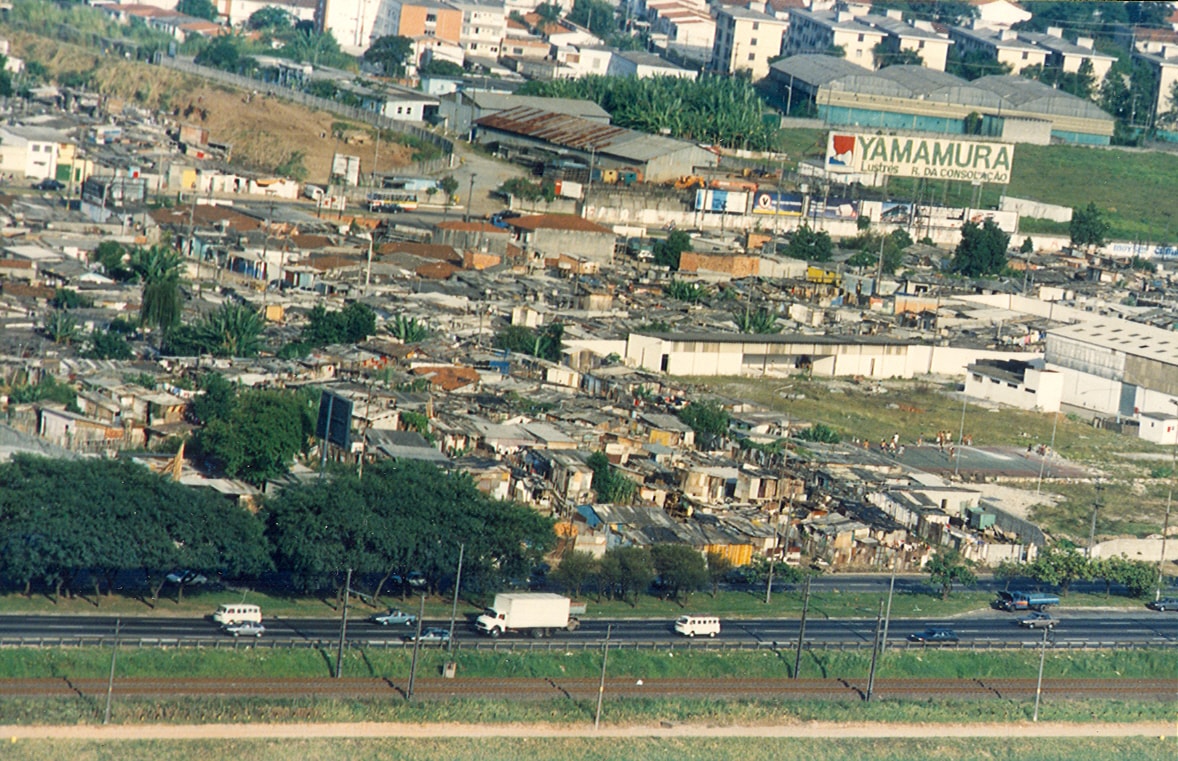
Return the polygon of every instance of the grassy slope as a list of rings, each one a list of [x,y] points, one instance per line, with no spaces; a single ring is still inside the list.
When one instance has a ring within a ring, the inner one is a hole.
[[[113,758],[151,759],[155,761],[219,761],[226,758],[247,758],[259,761],[285,761],[294,757],[324,761],[368,761],[409,758],[425,761],[456,761],[494,759],[541,761],[617,759],[643,759],[647,761],[717,761],[725,758],[747,761],[844,761],[862,759],[885,761],[987,759],[991,761],[1146,761],[1172,758],[1173,741],[1150,738],[1104,739],[1055,738],[1048,741],[1014,737],[989,739],[890,739],[788,740],[689,738],[665,739],[644,738],[516,739],[492,738],[364,739],[142,741],[113,743],[54,741],[23,741],[4,750],[8,761],[56,761],[65,757],[78,761],[102,761]]]
[[[1171,191],[1178,182],[1178,155],[1169,153],[1056,145],[1051,146],[1017,145],[1011,182],[1004,192],[1008,195],[1075,208],[1094,202],[1112,226],[1111,237],[1118,239],[1178,242],[1178,196]],[[782,131],[782,145],[792,161],[808,156],[821,156],[825,150],[825,134],[822,130],[797,129]],[[968,205],[974,190],[969,183],[941,183],[929,186],[924,192],[924,197],[952,205]],[[915,184],[900,180],[888,186],[894,198],[909,199],[916,197]],[[996,206],[1003,191],[1001,187],[991,186],[984,189],[982,200],[984,206]],[[1052,232],[1067,234],[1066,224]]]

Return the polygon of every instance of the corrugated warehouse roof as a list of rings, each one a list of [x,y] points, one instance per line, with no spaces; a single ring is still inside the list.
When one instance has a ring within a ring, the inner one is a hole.
[[[490,92],[472,92],[467,95],[477,108],[486,111],[503,111],[522,106],[539,108],[608,123],[612,116],[598,104],[588,100],[565,98],[553,98]]]
[[[972,82],[973,87],[994,93],[1000,96],[1004,102],[1021,111],[1031,111],[1053,115],[1111,120],[1113,118],[1092,102],[1053,88],[1041,82],[1014,75],[994,75],[977,79]]]
[[[591,151],[635,162],[646,162],[694,145],[687,142],[597,123],[589,120],[529,107],[517,107],[476,120],[477,126],[498,130],[545,141],[559,146],[587,152]]]

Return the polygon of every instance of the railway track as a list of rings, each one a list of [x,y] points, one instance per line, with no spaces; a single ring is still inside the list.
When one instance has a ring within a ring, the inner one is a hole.
[[[309,697],[326,698],[406,699],[408,681],[373,678],[318,678],[200,679],[132,678],[115,680],[113,694],[118,698],[248,697],[285,699]],[[866,697],[867,679],[649,679],[615,678],[606,680],[606,697],[690,698],[857,701]],[[413,699],[578,700],[597,699],[598,679],[486,678],[460,679],[420,678],[415,681]],[[900,700],[956,699],[1031,699],[1035,693],[1035,679],[988,678],[984,679],[876,679],[872,698]],[[1178,679],[1044,679],[1042,697],[1053,699],[1124,699],[1178,701]],[[106,679],[0,679],[0,701],[15,698],[97,698],[106,696]]]

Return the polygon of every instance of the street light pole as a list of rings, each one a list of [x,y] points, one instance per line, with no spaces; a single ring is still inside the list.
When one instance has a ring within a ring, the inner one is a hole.
[[[1048,635],[1050,631],[1050,627],[1044,627],[1043,632],[1043,637],[1041,645],[1041,655],[1038,673],[1033,716],[1033,722],[1037,722],[1038,718],[1045,658]]]
[[[1086,556],[1088,560],[1092,560],[1092,552],[1094,543],[1097,513],[1101,505],[1101,501],[1100,494],[1104,484],[1098,479],[1094,487],[1096,492],[1094,499],[1091,521],[1089,543],[1088,541]]]
[[[352,575],[353,569],[348,568],[346,576],[339,641],[335,666],[335,678],[339,679],[342,675],[342,657],[346,639],[347,619],[350,594],[350,582]]]
[[[453,638],[456,616],[456,612],[458,601],[460,588],[465,545],[463,542],[460,546],[460,553],[458,562],[452,607],[452,611],[449,632],[449,638],[447,642],[447,651],[452,649]]]
[[[1164,580],[1164,568],[1166,553],[1167,538],[1176,474],[1176,467],[1178,467],[1178,426],[1175,430],[1175,441],[1172,450],[1170,481],[1166,504],[1161,543],[1161,552],[1158,563],[1158,574],[1155,595],[1155,601],[1160,599]],[[1172,404],[1178,406],[1178,400],[1171,400]]]
[[[964,433],[964,424],[966,409],[967,397],[965,396],[964,383],[963,384],[963,392],[962,409],[960,422],[958,446],[956,452],[954,472],[955,479],[959,473],[960,455],[963,447]]]
[[[466,212],[464,216],[464,221],[469,223],[473,191],[473,189],[477,173],[472,173],[470,178],[467,202],[466,207]]]
[[[1045,454],[1041,459],[1041,464],[1036,492],[1036,494],[1040,494],[1044,471],[1047,459],[1047,454],[1054,455],[1054,445],[1059,415],[1057,410],[1053,415],[1053,425],[1051,439],[1049,447],[1050,452]]]

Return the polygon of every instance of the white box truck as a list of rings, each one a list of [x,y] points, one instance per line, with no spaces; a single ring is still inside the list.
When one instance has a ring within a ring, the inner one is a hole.
[[[581,622],[570,613],[571,599],[552,593],[500,593],[495,596],[493,604],[476,620],[476,631],[496,638],[507,632],[527,633],[536,638],[548,636],[555,630],[575,631]]]

